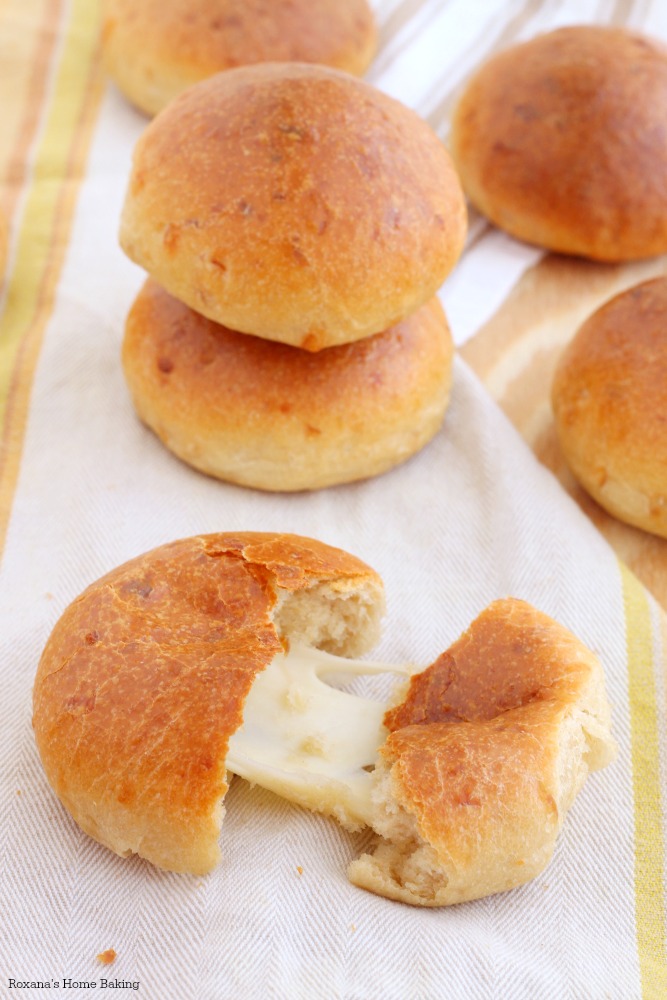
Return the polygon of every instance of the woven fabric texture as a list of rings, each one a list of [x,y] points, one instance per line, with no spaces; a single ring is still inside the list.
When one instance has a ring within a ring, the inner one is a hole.
[[[136,420],[118,362],[125,315],[144,276],[118,249],[117,230],[133,145],[147,123],[104,78],[100,62],[96,5],[87,0],[6,0],[0,7],[0,44],[7,60],[0,80],[2,206],[11,223],[10,255],[0,317],[0,668],[3,687],[0,736],[0,997],[124,997],[236,1000],[652,1000],[667,996],[664,859],[667,750],[663,613],[510,425],[471,370],[457,359],[451,405],[441,432],[419,455],[381,478],[315,493],[275,497],[213,481],[181,464]],[[136,858],[123,861],[82,834],[46,783],[31,731],[31,691],[38,658],[58,615],[85,586],[123,561],[164,542],[196,533],[225,530],[291,530],[347,549],[369,562],[384,578],[389,606],[376,659],[429,663],[495,598],[511,595],[526,599],[570,628],[602,658],[620,754],[606,770],[590,777],[568,817],[552,862],[542,875],[519,890],[450,908],[425,912],[366,893],[347,883],[345,866],[369,844],[369,833],[351,834],[236,778],[227,797],[220,867],[204,879],[165,873]],[[473,68],[494,50],[553,26],[582,21],[630,24],[667,39],[667,10],[659,0],[544,0],[376,0],[381,49],[367,78],[425,116],[444,140],[455,95]],[[468,249],[440,294],[460,344],[490,317],[540,252],[514,242],[473,215]],[[112,947],[116,962],[103,966],[96,956]]]

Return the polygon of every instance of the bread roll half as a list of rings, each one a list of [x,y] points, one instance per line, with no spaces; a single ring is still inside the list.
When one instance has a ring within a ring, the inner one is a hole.
[[[85,832],[120,855],[136,854],[173,871],[204,873],[220,859],[218,838],[224,813],[223,800],[228,788],[226,762],[229,740],[243,722],[244,703],[257,675],[292,641],[348,656],[363,652],[376,642],[384,604],[382,583],[376,573],[355,557],[314,540],[283,534],[241,533],[199,536],[168,544],[126,563],[93,584],[66,609],[53,630],[39,663],[34,689],[34,732],[47,778],[63,804]]]
[[[413,678],[402,702],[384,716],[390,734],[380,753],[375,779],[373,827],[380,836],[372,851],[351,863],[348,876],[357,885],[396,900],[422,906],[448,905],[511,889],[533,878],[548,864],[566,814],[589,772],[607,765],[615,753],[602,668],[598,658],[564,627],[524,602],[512,599],[492,603],[433,665]]]

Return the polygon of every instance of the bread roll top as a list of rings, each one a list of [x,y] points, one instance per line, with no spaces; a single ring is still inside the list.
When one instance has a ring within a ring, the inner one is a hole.
[[[466,228],[465,207],[458,179],[447,153],[428,125],[409,109],[359,80],[335,70],[300,64],[267,64],[224,72],[188,90],[153,121],[137,144],[121,225],[121,242],[126,252],[177,298],[208,317],[232,329],[314,350],[363,338],[391,327],[432,297],[460,255]]]

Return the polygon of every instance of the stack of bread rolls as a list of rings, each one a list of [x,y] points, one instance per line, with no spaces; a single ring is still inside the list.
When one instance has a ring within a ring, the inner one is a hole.
[[[176,455],[203,472],[231,482],[267,490],[313,489],[380,474],[418,451],[438,431],[449,399],[452,341],[436,292],[460,255],[466,231],[465,203],[458,178],[446,150],[425,122],[400,103],[343,71],[299,63],[267,63],[222,72],[188,89],[153,120],[137,145],[121,225],[121,244],[128,255],[151,274],[128,316],[123,352],[125,374],[139,416]]]

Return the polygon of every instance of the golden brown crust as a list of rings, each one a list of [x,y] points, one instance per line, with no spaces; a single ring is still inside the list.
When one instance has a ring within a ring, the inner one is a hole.
[[[557,29],[492,57],[469,81],[454,114],[451,147],[465,189],[472,202],[497,225],[519,238],[557,251],[610,261],[630,260],[667,251],[667,140],[663,111],[667,98],[667,49],[659,43],[619,28],[584,25]]]
[[[124,369],[138,413],[174,453],[198,469],[222,479],[265,490],[313,489],[380,474],[418,451],[439,430],[449,398],[453,345],[442,309],[436,298],[389,331],[315,354],[226,329],[194,312],[148,279],[128,317],[123,348]]]
[[[150,115],[155,114],[189,86],[218,72],[244,65],[265,62],[300,62],[324,64],[353,74],[362,75],[372,60],[377,42],[373,14],[366,0],[248,0],[241,4],[234,0],[104,0],[102,34],[105,65],[118,86],[133,103]]]
[[[121,242],[126,252],[179,300],[229,328],[313,350],[360,339],[391,327],[432,297],[459,256],[465,233],[465,207],[459,183],[446,151],[430,128],[411,110],[359,80],[334,70],[300,64],[266,64],[222,73],[188,90],[153,121],[137,145],[121,226]]]
[[[532,879],[547,864],[563,819],[558,800],[558,745],[565,708],[548,702],[515,709],[498,718],[455,725],[440,723],[401,729],[391,736],[381,753],[392,768],[393,787],[401,806],[414,816],[421,839],[434,847],[440,865],[448,874],[442,890],[426,905],[448,905],[506,890]]]
[[[363,562],[342,551],[299,536],[249,532],[200,536],[168,544],[126,563],[92,585],[66,609],[53,631],[40,661],[34,688],[34,732],[46,774],[57,795],[86,832],[121,855],[135,852],[164,868],[199,873],[210,869],[219,860],[218,836],[222,815],[222,800],[227,789],[225,763],[228,740],[241,723],[243,704],[255,677],[283,647],[271,615],[279,597],[328,582],[343,589],[379,580]]]
[[[509,889],[535,876],[548,862],[566,812],[589,771],[607,764],[615,748],[609,733],[609,715],[600,663],[591,651],[561,625],[524,602],[510,599],[492,603],[451,648],[426,670],[413,678],[403,701],[384,716],[391,734],[380,751],[382,769],[388,769],[392,798],[404,818],[399,828],[391,817],[380,815],[376,829],[390,841],[379,846],[378,861],[366,855],[353,864],[349,873],[355,883],[393,898],[421,905],[446,905]],[[402,835],[391,843],[394,828]]]
[[[552,401],[560,446],[572,472],[597,502],[616,518],[667,538],[667,441],[664,422],[667,402],[667,278],[658,278],[631,288],[606,303],[583,324],[561,357],[553,382]]]
[[[492,720],[505,712],[537,701],[556,700],[564,704],[575,703],[590,676],[592,655],[572,633],[525,602],[512,599],[494,602],[474,621],[462,636],[429,667],[412,678],[410,686],[402,702],[387,712],[384,721],[390,732],[409,726],[446,722],[480,722]]]

